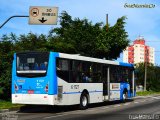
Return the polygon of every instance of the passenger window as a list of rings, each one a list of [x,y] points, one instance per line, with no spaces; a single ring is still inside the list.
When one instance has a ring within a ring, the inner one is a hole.
[[[69,70],[68,60],[58,60],[57,65],[57,69],[62,70],[66,70],[64,71]]]
[[[57,76],[66,81],[69,82],[69,60],[61,59],[57,58],[56,61],[56,62]]]

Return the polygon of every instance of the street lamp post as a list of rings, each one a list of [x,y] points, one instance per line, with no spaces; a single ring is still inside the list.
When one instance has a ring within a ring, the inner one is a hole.
[[[22,17],[20,18],[24,17],[28,17],[30,16],[18,15],[14,15],[16,16],[12,16],[7,19],[1,26],[0,24],[0,29],[11,19],[17,17]]]
[[[149,52],[147,48],[145,51],[145,70],[144,83],[144,91],[146,91],[146,87],[147,79],[147,64],[149,61],[148,56]]]

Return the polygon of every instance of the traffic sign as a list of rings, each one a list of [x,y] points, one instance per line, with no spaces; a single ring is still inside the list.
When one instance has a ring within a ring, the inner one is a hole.
[[[29,24],[35,24],[48,25],[57,24],[58,11],[58,7],[52,7],[36,6],[31,6],[29,10]]]

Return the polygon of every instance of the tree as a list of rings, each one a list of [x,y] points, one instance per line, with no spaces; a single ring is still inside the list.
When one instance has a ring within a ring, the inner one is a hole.
[[[15,45],[16,49],[16,51],[20,52],[18,51],[46,51],[46,49],[47,39],[45,35],[41,34],[42,35],[38,35],[31,33],[26,34],[28,35],[20,35],[19,39],[18,37],[18,41]]]
[[[53,29],[49,32],[49,43],[48,48],[56,51],[69,53],[80,54],[86,56],[96,57],[99,58],[116,59],[129,43],[129,40],[126,38],[128,37],[127,33],[124,28],[125,22],[126,17],[122,17],[118,19],[116,24],[115,25],[108,28],[108,32],[106,32],[106,26],[105,26],[101,23],[92,24],[92,22],[90,22],[86,19],[79,20],[81,19],[75,17],[74,21],[72,18],[67,12],[63,12],[60,17],[60,23],[61,27]]]
[[[152,64],[147,63],[147,73],[146,88],[147,90],[158,91],[160,91],[160,85],[159,87],[160,81],[159,81],[160,79],[160,73],[159,75],[160,71],[160,67],[159,66],[155,66]],[[145,65],[144,63],[140,63],[135,66],[137,66],[136,69],[136,76],[137,74],[136,78],[137,76],[136,84],[139,85],[144,85],[144,79],[145,69]]]
[[[13,43],[11,42],[12,38],[12,35],[14,34],[9,35],[11,36],[4,35],[2,36],[0,44],[0,72],[1,70],[0,75],[0,94],[3,94],[1,95],[0,95],[0,99],[6,99],[10,98],[11,92],[10,88],[11,86],[10,87],[11,83],[11,67],[14,49],[13,51],[14,46],[13,48]]]

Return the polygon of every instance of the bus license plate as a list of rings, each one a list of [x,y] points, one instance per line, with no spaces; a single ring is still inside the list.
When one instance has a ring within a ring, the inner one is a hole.
[[[33,94],[34,92],[34,90],[28,90],[28,94]]]

